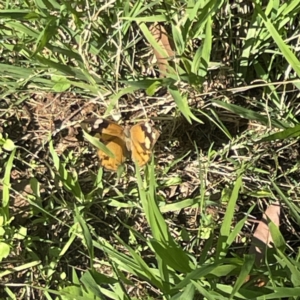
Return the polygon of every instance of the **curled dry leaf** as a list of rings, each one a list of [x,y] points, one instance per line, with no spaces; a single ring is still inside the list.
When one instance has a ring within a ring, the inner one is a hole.
[[[165,77],[167,72],[168,62],[169,59],[175,55],[170,43],[167,33],[164,27],[157,23],[152,24],[149,29],[156,41],[165,53],[166,55],[158,51],[154,48],[153,49],[157,62],[160,73],[160,77]]]

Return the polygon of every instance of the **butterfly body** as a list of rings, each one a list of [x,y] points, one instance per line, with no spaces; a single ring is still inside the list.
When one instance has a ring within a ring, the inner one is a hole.
[[[148,123],[144,122],[139,123],[132,126],[127,126],[123,127],[116,123],[106,119],[96,119],[94,118],[83,121],[83,128],[87,128],[91,135],[97,136],[100,140],[113,155],[113,157],[109,155],[102,150],[98,148],[98,156],[100,160],[100,164],[106,169],[112,171],[117,171],[118,167],[124,163],[126,159],[131,153],[131,159],[141,167],[145,165],[151,158],[153,147],[159,136],[159,132]]]

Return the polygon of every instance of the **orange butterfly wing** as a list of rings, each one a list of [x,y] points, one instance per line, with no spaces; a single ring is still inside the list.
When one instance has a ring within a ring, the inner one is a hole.
[[[130,128],[126,127],[125,129],[121,126],[111,121],[104,119],[91,118],[82,122],[84,129],[88,129],[91,135],[99,138],[99,139],[113,155],[113,158],[99,148],[97,152],[101,166],[110,171],[117,171],[120,165],[124,163],[128,155],[129,151],[131,151],[131,159],[141,167],[145,165],[151,158],[153,147],[159,136],[159,132],[148,123],[138,123]]]
[[[144,166],[150,159],[152,154],[152,150],[159,136],[159,132],[148,123],[139,123],[134,125],[130,128],[130,141],[131,139],[130,147],[132,160],[137,163],[140,167]]]
[[[106,147],[110,152],[114,154],[114,158],[110,156],[100,149],[98,149],[97,153],[100,160],[101,166],[110,171],[117,171],[119,166],[125,162],[128,152],[126,145],[124,131],[122,127],[116,123],[105,119],[100,119],[92,118],[94,119],[89,119],[83,122],[89,124],[90,128],[90,134],[98,138]]]
[[[113,171],[117,171],[119,166],[123,164],[125,162],[127,154],[127,149],[124,140],[117,137],[104,134],[100,137],[100,141],[114,154],[114,157],[111,157],[105,153],[105,152],[100,149],[98,149],[97,153],[100,160],[100,164],[107,170]]]

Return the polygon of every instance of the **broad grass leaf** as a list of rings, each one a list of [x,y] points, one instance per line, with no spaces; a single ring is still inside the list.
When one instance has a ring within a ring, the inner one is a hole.
[[[74,59],[77,63],[79,68],[84,69],[84,63],[82,58],[75,49],[67,49],[60,47],[56,46],[52,46],[54,45],[48,43],[47,46],[47,48],[53,52],[55,52],[59,55],[63,55],[69,58],[70,59]],[[55,61],[58,62],[59,62],[59,60]]]
[[[16,32],[20,35],[25,35],[23,36],[31,37],[35,39],[37,39],[39,35],[39,32],[36,30],[23,24],[19,22],[13,22],[13,21],[8,23],[9,28],[14,32]]]
[[[214,270],[209,273],[209,275],[211,275],[215,276],[219,278],[225,276],[234,275],[232,274],[236,275],[239,274],[240,270],[240,267],[243,265],[244,261],[244,260],[240,258],[237,259],[233,258],[235,259],[230,259],[226,261],[226,265],[225,263],[222,265],[217,266]]]
[[[93,264],[94,254],[94,250],[92,237],[89,229],[86,223],[86,222],[80,213],[79,209],[76,206],[75,208],[75,221],[78,222],[82,230],[83,237],[87,248],[89,253],[90,263],[91,268]]]
[[[3,149],[9,152],[13,151],[16,147],[13,141],[9,139],[6,139],[3,145],[2,144]]]
[[[109,157],[113,158],[115,157],[113,152],[111,152],[101,141],[100,143],[100,139],[89,134],[85,131],[85,129],[84,120],[81,124],[81,126],[84,130],[83,131],[84,138],[90,143],[98,149],[99,149],[109,156]]]
[[[170,233],[167,225],[158,207],[156,200],[156,185],[154,172],[153,159],[152,157],[152,164],[148,166],[149,185],[148,190],[145,190],[145,186],[142,181],[138,166],[136,166],[136,176],[138,181],[139,193],[141,202],[154,239],[150,242],[156,251],[155,252],[159,264],[159,268],[162,278],[168,278],[169,274],[168,266],[176,270],[180,270],[186,272],[192,269],[192,264],[188,256],[182,248],[180,248],[174,240]]]
[[[149,96],[153,96],[155,93],[157,89],[157,88],[161,86],[161,83],[158,81],[154,81],[146,90],[146,94]]]
[[[63,64],[53,61],[38,54],[36,56],[35,54],[35,59],[39,61],[40,63],[45,65],[58,71],[58,72],[55,74],[60,75],[70,76],[79,80],[88,81],[88,79],[93,78],[94,80],[94,77],[90,77],[92,76],[90,74],[88,78],[83,71],[73,67],[67,66]],[[59,73],[60,71],[61,73],[61,74]]]
[[[215,247],[215,238],[212,230],[209,238],[205,241],[203,249],[201,254],[199,258],[198,265],[202,265],[209,259],[210,255],[211,254],[209,254],[212,248]]]
[[[296,125],[295,127],[286,129],[280,132],[275,133],[263,138],[256,142],[258,142],[273,141],[279,139],[277,140],[282,140],[290,138],[292,138],[300,136],[300,125]]]
[[[229,298],[230,299],[234,299],[234,297],[240,289],[245,282],[253,267],[255,260],[255,255],[245,255],[244,257],[244,261],[239,274],[237,277],[237,279],[233,287],[233,289]]]
[[[205,265],[197,267],[196,269],[187,274],[186,275],[182,281],[176,285],[174,287],[172,290],[179,290],[183,288],[188,285],[191,281],[192,280],[198,280],[201,278],[205,277],[212,272],[219,266],[223,264],[223,261],[221,260],[217,261],[219,262],[212,263]]]
[[[58,29],[57,19],[55,18],[51,18],[48,22],[44,29],[40,34],[37,40],[36,45],[36,49],[32,54],[32,56],[34,56],[38,53],[42,51],[56,33]]]
[[[234,228],[230,233],[228,237],[227,242],[228,246],[230,246],[235,240],[238,235],[242,230],[243,226],[244,226],[248,219],[248,217],[252,210],[254,209],[255,205],[254,203],[249,209],[247,212],[246,216],[238,222],[237,223]]]
[[[197,16],[196,22],[193,25],[193,27],[191,31],[191,38],[199,38],[203,32],[203,29],[205,26],[207,19],[208,18],[215,14],[218,9],[223,5],[225,1],[222,1],[210,0],[208,1],[201,1],[201,4],[198,11]]]
[[[127,10],[125,11],[125,15],[124,19],[132,20],[133,21],[137,22],[141,21],[144,17],[145,14],[155,6],[159,4],[159,1],[152,1],[147,3],[147,2],[139,0],[140,1],[135,1],[134,4],[128,1],[129,3],[127,6]],[[161,15],[153,15],[149,21],[150,23],[153,18],[155,20],[158,16],[158,18],[163,16]],[[167,20],[166,15],[163,20]],[[137,16],[142,15],[142,18]],[[123,7],[122,5],[122,9],[123,11]],[[130,17],[127,16],[132,16]]]
[[[279,215],[280,217],[280,212],[279,201],[276,205],[277,207],[275,212],[272,212],[272,218],[271,216],[271,212],[266,213],[269,219],[269,228],[272,239],[271,239],[276,249],[280,249],[281,251],[285,251],[286,249],[286,242],[281,232],[280,231],[279,224],[280,226]],[[272,209],[273,210],[274,210],[273,206]],[[274,205],[269,205],[272,206]]]
[[[50,14],[51,11],[59,10],[60,7],[54,7],[52,4],[53,1],[55,4],[55,1],[43,0],[35,0],[35,3],[39,10],[44,12],[48,14],[47,17],[51,17]]]
[[[154,270],[151,269],[139,254],[135,252],[132,248],[121,240],[119,236],[115,235],[115,236],[119,241],[129,252],[134,262],[136,263],[137,267],[136,271],[138,270],[139,275],[146,279],[149,282],[157,287],[162,290],[165,290],[164,284],[160,277],[155,274]]]
[[[207,18],[205,36],[203,43],[196,52],[195,57],[194,55],[191,71],[201,77],[201,83],[203,82],[208,70],[210,59],[212,44],[212,20],[210,16]]]
[[[300,270],[299,262],[295,261],[294,259],[289,257],[283,252],[279,250],[278,249],[277,253],[279,257],[277,257],[278,262],[282,265],[283,268],[287,269],[286,272],[287,273],[291,273],[287,275],[291,280],[294,287],[300,287],[300,273],[299,268]]]
[[[72,269],[71,278],[72,276],[72,283],[78,285],[80,284],[80,280],[78,276],[79,274],[76,273],[76,270],[74,266]]]
[[[123,253],[121,253],[116,250],[104,239],[100,239],[100,242],[94,242],[94,246],[99,249],[105,252],[109,257],[111,262],[115,263],[119,269],[134,275],[140,278],[142,278],[148,281],[152,284],[160,288],[160,289],[164,289],[164,284],[161,279],[156,269],[150,268],[143,260],[141,256],[136,253],[125,243],[116,235],[114,236],[127,248],[131,250],[130,253],[133,256],[131,257]]]
[[[255,298],[255,300],[259,300],[276,299],[286,299],[289,297],[293,297],[293,299],[298,299],[298,298],[300,294],[300,287],[280,287],[274,286],[272,289],[273,293],[265,294],[260,297]]]
[[[41,265],[41,261],[39,260],[35,260],[28,263],[24,263],[19,265],[20,266],[16,266],[13,268],[7,268],[1,271],[0,272],[0,278],[13,274],[16,272],[22,272],[20,271],[30,270],[32,268],[37,267]]]
[[[161,212],[164,213],[175,211],[179,211],[182,209],[189,207],[191,208],[200,206],[199,205],[199,198],[195,198],[191,199],[187,199],[173,203],[168,204],[159,207]]]
[[[169,86],[168,89],[169,92],[172,96],[177,106],[180,111],[191,125],[192,122],[191,119],[193,115],[190,109],[188,104],[187,99],[185,96],[181,96],[181,94],[177,88],[178,87],[173,86]]]
[[[188,0],[187,5],[186,11],[186,15],[190,21],[190,22],[197,21],[197,18],[199,13],[198,11],[200,6],[203,5],[203,1]],[[211,0],[210,2],[212,2]]]
[[[115,293],[110,289],[107,289],[103,288],[103,286],[116,284],[118,281],[118,279],[114,278],[98,272],[92,269],[84,273],[80,280],[84,285],[84,287],[94,295],[100,299],[108,299],[105,297],[108,297],[112,299],[115,297]]]
[[[71,83],[66,77],[58,76],[52,76],[52,80],[56,83],[53,86],[53,90],[56,92],[63,92],[67,90],[71,87]]]
[[[175,44],[177,54],[181,56],[184,53],[186,45],[184,40],[183,39],[183,34],[181,31],[181,29],[178,24],[171,24],[172,32],[173,36],[173,40]],[[173,52],[171,48],[170,44],[166,46],[171,49],[171,51],[168,51],[169,55],[170,56],[173,56],[174,54]],[[173,53],[172,55],[170,55],[170,53]]]
[[[153,158],[152,159],[152,164],[148,168],[149,180],[149,192],[146,193],[142,204],[145,210],[146,216],[150,225],[154,239],[151,243],[156,250],[157,250],[157,254],[162,260],[164,262],[170,263],[170,266],[176,269],[181,270],[186,270],[183,272],[191,271],[193,267],[186,252],[181,248],[178,245],[174,240],[170,233],[167,225],[160,211],[156,201],[156,185],[154,173]],[[172,258],[170,258],[170,253],[174,254]],[[139,184],[139,190],[141,193],[141,187]]]
[[[9,19],[13,19],[18,20],[27,19],[30,14],[32,17],[33,12],[31,10],[21,9],[10,9],[4,10],[6,9],[2,10],[1,9],[0,15],[0,19],[5,19],[5,20]],[[35,14],[35,16],[38,16],[38,14]]]
[[[154,16],[136,17],[122,17],[121,19],[128,20],[132,20],[132,21],[145,23],[152,22],[150,23],[159,22],[164,22],[168,21],[167,16],[165,15],[154,15]]]
[[[10,192],[9,194],[10,188],[10,178],[11,172],[13,165],[13,163],[15,156],[16,149],[14,149],[11,153],[7,162],[6,162],[4,175],[3,179],[2,198],[2,208],[4,213],[3,217],[5,217],[4,224],[9,220],[9,204]]]
[[[70,286],[65,286],[61,289],[57,290],[52,290],[48,288],[39,288],[44,292],[43,296],[47,297],[44,299],[51,299],[54,295],[58,296],[54,299],[67,300],[103,300],[107,298],[99,298],[94,295],[91,293],[86,292],[85,288],[84,286],[72,285],[68,285]]]
[[[261,7],[259,2],[256,0],[257,1],[254,1],[255,5],[255,9],[261,17],[267,29],[271,35],[281,51],[286,60],[288,61],[291,66],[295,71],[297,74],[299,78],[300,76],[300,63],[299,61],[295,55],[285,43],[284,41],[272,23],[273,22],[269,19],[267,17],[263,11]]]
[[[42,199],[39,197],[41,197],[41,193],[40,191],[41,187],[41,183],[37,180],[38,179],[34,177],[30,179],[30,186],[34,195],[36,196],[35,201],[41,208],[43,206]]]
[[[188,272],[192,271],[192,266],[190,262],[189,256],[177,245],[173,242],[168,241],[168,243],[164,243],[160,241],[152,240],[151,243],[152,246],[155,251],[156,256],[159,256],[166,265],[174,270],[184,273],[188,273]],[[172,255],[169,254],[172,253]]]
[[[195,280],[191,280],[192,285],[193,284],[200,294],[201,295],[205,297],[205,299],[210,300],[226,300],[229,298],[223,296],[215,291],[209,290],[208,290],[206,286],[204,287],[200,282]],[[181,299],[179,300],[183,300],[185,299]],[[171,299],[173,300],[173,298]]]
[[[255,120],[267,126],[271,125],[278,128],[285,129],[291,126],[290,125],[290,124],[286,122],[278,120],[271,119],[262,115],[262,114],[258,113],[242,107],[233,104],[229,104],[221,101],[215,100],[211,100],[219,106],[224,108],[244,118],[251,120]]]
[[[104,114],[104,116],[110,115],[111,111],[116,107],[119,99],[123,96],[127,94],[133,93],[134,92],[141,88],[139,85],[134,85],[134,84],[119,90],[120,91],[116,94],[115,94],[109,98],[109,104]]]
[[[234,298],[232,299],[245,300],[253,299],[257,300],[272,299],[277,299],[276,297],[274,298],[274,294],[272,297],[270,296],[273,291],[273,289],[269,288],[263,288],[265,287],[259,288],[255,287],[255,288],[251,287],[249,288],[241,287],[241,289],[236,293]],[[224,300],[229,298],[232,293],[233,289],[233,286],[228,284],[223,284],[217,283],[216,286],[216,290],[221,291],[222,291],[222,295],[226,295],[225,296]]]
[[[256,45],[257,47],[257,40],[256,36],[258,35],[260,30],[262,29],[258,27],[256,23],[256,19],[254,19],[248,28],[246,36],[244,40],[242,53],[240,63],[239,70],[242,72],[240,76],[243,78],[247,78],[248,67],[251,54],[251,52]],[[252,23],[255,22],[254,24]]]
[[[28,232],[27,228],[23,227],[20,227],[16,233],[15,231],[13,238],[14,236],[14,239],[18,240],[22,241],[20,240],[25,240],[28,236]]]
[[[148,222],[151,228],[152,232],[154,238],[158,241],[166,242],[170,238],[167,225],[159,210],[158,206],[157,206],[155,194],[150,194],[146,191],[140,174],[140,170],[137,164],[136,167],[136,176],[138,184],[140,200],[142,205]],[[151,183],[154,184],[156,183]]]
[[[95,300],[102,299],[104,300],[106,298],[100,298],[96,296],[99,292],[98,290],[96,293],[97,294],[90,295],[85,291],[84,287],[83,287],[76,285],[69,285],[59,290],[59,299],[62,300],[78,299],[79,300]]]
[[[291,199],[291,198],[286,196],[276,184],[273,180],[270,179],[272,185],[274,189],[278,194],[278,196],[282,202],[283,201],[286,204],[292,217],[294,218],[298,225],[300,225],[300,210],[299,206],[296,206]]]
[[[110,245],[105,239],[99,237],[99,241],[95,241],[93,244],[96,248],[106,253],[110,258],[112,262],[116,262],[119,266],[128,272],[136,274],[139,274],[139,271],[138,266],[131,257],[119,252]]]
[[[210,114],[203,112],[205,111],[200,111],[201,115],[202,114],[206,117],[219,128],[224,135],[230,140],[234,139],[233,138],[231,134],[223,122],[220,118],[218,114],[214,109],[211,109],[209,110],[211,115],[208,115]]]
[[[7,258],[10,253],[10,247],[7,243],[1,242],[0,243],[0,261],[1,263],[3,259]]]
[[[231,194],[230,199],[227,205],[226,211],[220,230],[220,235],[218,241],[216,253],[216,259],[219,259],[226,256],[229,245],[228,244],[228,239],[230,235],[231,230],[231,226],[235,208],[236,203],[239,197],[239,191],[242,185],[242,176],[238,175],[232,191]],[[242,171],[242,170],[238,171],[241,175]]]
[[[23,79],[28,77],[32,77],[34,74],[34,70],[22,67],[10,65],[8,64],[0,64],[0,74],[6,75],[7,76],[11,76],[17,79]]]
[[[195,299],[195,286],[191,283],[190,283],[180,292],[171,298],[171,300],[184,300]]]

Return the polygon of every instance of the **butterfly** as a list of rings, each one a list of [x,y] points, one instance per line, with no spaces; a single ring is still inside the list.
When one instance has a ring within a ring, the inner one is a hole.
[[[147,122],[143,122],[130,126],[123,127],[115,122],[105,119],[91,118],[83,121],[81,124],[82,128],[86,130],[89,134],[98,138],[106,147],[112,155],[108,155],[108,151],[98,149],[97,153],[100,160],[101,166],[110,171],[117,171],[119,167],[125,162],[131,152],[131,159],[141,167],[145,165],[150,159],[152,154],[152,150],[159,136],[159,132]]]

